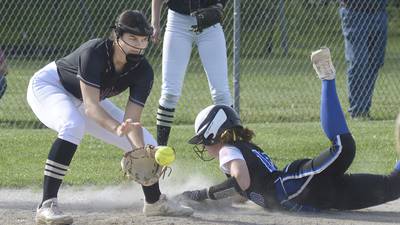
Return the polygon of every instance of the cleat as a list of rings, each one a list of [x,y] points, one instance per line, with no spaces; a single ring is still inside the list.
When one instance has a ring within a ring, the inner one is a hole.
[[[150,204],[145,202],[144,205],[143,212],[145,216],[162,216],[181,217],[186,217],[191,216],[194,212],[192,208],[181,205],[173,201],[167,199],[166,195],[162,194],[157,202]]]
[[[36,224],[58,225],[72,224],[74,219],[70,216],[63,214],[63,212],[59,209],[58,205],[57,198],[53,198],[47,200],[42,203],[42,206],[37,208],[36,216],[35,218]]]
[[[331,80],[335,79],[336,75],[336,72],[334,66],[333,66],[330,52],[329,48],[325,47],[322,48],[316,51],[312,52],[311,56],[311,60],[313,64],[313,66],[318,76],[321,80]]]

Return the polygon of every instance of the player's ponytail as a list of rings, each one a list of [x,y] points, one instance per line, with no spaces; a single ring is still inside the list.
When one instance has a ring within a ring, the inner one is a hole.
[[[247,128],[239,127],[236,127],[228,129],[221,133],[220,139],[221,143],[226,144],[233,143],[239,141],[251,142],[252,139],[255,135],[255,133],[251,130]]]

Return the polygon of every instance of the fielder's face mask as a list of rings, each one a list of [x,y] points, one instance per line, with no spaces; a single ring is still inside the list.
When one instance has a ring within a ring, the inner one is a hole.
[[[134,50],[134,53],[130,53],[124,50],[118,41],[118,45],[123,53],[125,54],[126,60],[128,63],[133,64],[139,63],[144,57],[145,49],[147,48],[148,42],[144,45],[139,44],[137,43],[141,41],[135,41],[135,43],[131,42],[133,41],[127,41],[123,39],[122,37],[118,39],[123,42],[125,45],[129,46],[129,48]],[[140,39],[139,37],[136,39]]]
[[[196,145],[192,148],[202,161],[209,161],[214,158],[208,159],[204,156],[205,151],[205,146],[212,145],[216,144],[220,142],[220,136],[223,131],[230,128],[241,126],[241,123],[238,115],[231,107],[223,105],[211,105],[201,111],[197,116],[195,122],[195,131],[196,135],[189,140],[188,143]],[[197,146],[199,145],[203,146],[200,148]]]

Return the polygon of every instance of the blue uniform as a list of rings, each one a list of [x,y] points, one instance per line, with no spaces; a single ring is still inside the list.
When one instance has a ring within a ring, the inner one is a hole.
[[[331,147],[321,152],[317,157],[310,159],[299,159],[289,164],[281,170],[274,165],[269,156],[254,144],[240,141],[232,144],[240,150],[248,167],[251,181],[249,188],[241,194],[262,207],[270,209],[284,209],[292,211],[318,211],[324,209],[348,210],[365,208],[400,198],[400,174],[397,167],[391,175],[355,174],[345,174],[354,159],[356,147],[354,140],[347,126],[336,92],[335,80],[323,80],[321,99],[321,126],[326,135],[332,143]]]
[[[386,9],[387,0],[341,0],[340,14],[342,21],[342,28],[345,44],[345,55],[348,65],[347,73],[348,77],[349,100],[350,104],[349,111],[352,117],[363,116],[369,115],[374,87],[378,72],[384,62],[384,58],[387,39],[387,29],[388,21]]]

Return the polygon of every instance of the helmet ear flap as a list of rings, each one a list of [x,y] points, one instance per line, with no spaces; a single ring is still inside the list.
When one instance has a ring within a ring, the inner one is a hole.
[[[116,24],[114,29],[117,40],[118,39],[122,36],[123,32],[121,28],[119,28],[121,27],[117,25],[119,24]]]

